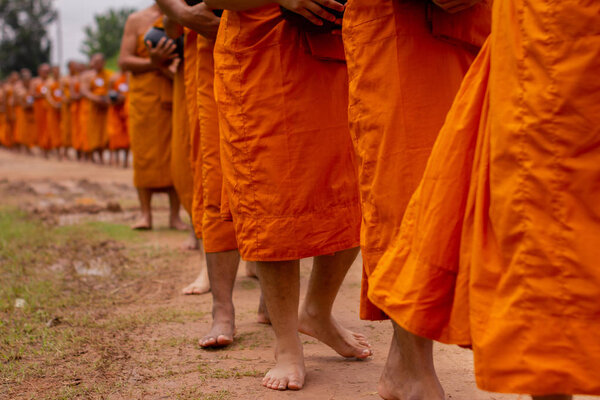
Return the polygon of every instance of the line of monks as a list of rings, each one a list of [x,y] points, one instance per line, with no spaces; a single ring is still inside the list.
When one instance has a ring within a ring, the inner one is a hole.
[[[600,395],[600,270],[597,266],[600,225],[600,1],[488,0],[350,0],[345,4],[332,0],[156,0],[156,4],[128,18],[121,51],[121,68],[130,73],[129,114],[136,185],[143,212],[138,227],[151,228],[150,194],[174,189],[172,226],[177,226],[178,198],[192,217],[196,236],[203,239],[213,303],[213,328],[199,343],[204,348],[227,346],[234,341],[235,315],[232,292],[240,258],[254,264],[266,308],[259,310],[259,321],[271,323],[276,337],[276,362],[261,383],[274,390],[299,390],[305,385],[306,370],[299,332],[313,336],[345,357],[363,359],[373,356],[367,337],[344,328],[332,315],[333,301],[360,248],[365,262],[360,317],[366,320],[392,319],[394,330],[389,355],[378,389],[384,399],[442,400],[445,395],[434,370],[433,340],[473,348],[478,387],[489,391],[530,394],[534,399],[570,399],[573,394]],[[305,299],[299,300],[299,259],[315,257]],[[156,44],[145,42],[144,36],[151,27],[164,30],[170,38],[184,38],[180,57],[175,42],[164,38]]]
[[[92,56],[88,66],[74,61],[68,63],[69,74],[62,77],[60,67],[43,64],[38,67],[37,76],[33,77],[31,71],[27,69],[12,73],[0,86],[0,145],[29,153],[35,147],[41,149],[45,156],[54,153],[61,159],[69,157],[69,149],[75,149],[78,159],[104,163],[103,152],[109,149],[112,164],[119,164],[122,157],[123,166],[127,166],[128,153],[130,144],[128,129],[128,78],[126,74],[109,72],[105,67],[104,57],[100,54]]]

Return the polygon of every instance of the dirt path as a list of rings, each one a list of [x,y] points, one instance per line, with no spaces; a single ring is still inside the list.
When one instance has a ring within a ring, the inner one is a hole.
[[[308,374],[306,388],[300,392],[272,392],[260,387],[260,377],[273,363],[273,334],[269,327],[255,323],[255,313],[258,303],[259,290],[257,281],[239,275],[235,293],[235,302],[237,309],[237,343],[230,348],[219,351],[203,351],[197,345],[198,338],[208,329],[210,321],[210,295],[186,297],[179,294],[180,289],[194,279],[203,257],[197,252],[180,253],[178,247],[185,238],[186,234],[164,230],[166,219],[165,199],[156,202],[159,209],[158,230],[138,235],[145,247],[159,249],[157,255],[171,251],[179,255],[159,264],[149,262],[147,268],[160,270],[144,279],[124,278],[112,292],[129,293],[108,310],[92,303],[87,313],[102,321],[106,314],[119,317],[122,324],[112,340],[93,351],[81,344],[83,354],[65,357],[51,368],[66,368],[62,378],[48,371],[16,384],[8,379],[0,390],[8,398],[205,399],[292,399],[329,400],[377,399],[376,384],[384,364],[391,332],[390,323],[361,322],[357,314],[361,272],[360,259],[354,264],[343,286],[335,308],[336,314],[345,325],[368,336],[376,354],[372,359],[362,362],[343,360],[328,348],[308,337],[304,337]],[[135,193],[130,186],[133,171],[69,162],[62,162],[18,155],[0,149],[0,206],[19,205],[47,219],[58,213],[55,224],[72,224],[98,219],[124,224],[132,219],[135,208]],[[462,400],[515,399],[519,397],[484,393],[475,388],[471,352],[452,346],[435,345],[435,358],[439,374],[449,399]],[[310,269],[310,259],[302,262],[302,286],[304,290]],[[108,211],[108,202],[118,203],[122,211]],[[93,374],[83,374],[83,368],[94,362]],[[86,386],[86,391],[68,390],[79,386]]]

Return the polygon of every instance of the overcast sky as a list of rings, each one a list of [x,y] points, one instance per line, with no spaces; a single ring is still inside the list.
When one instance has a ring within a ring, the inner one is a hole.
[[[153,2],[152,0],[55,0],[55,5],[60,13],[63,33],[63,58],[64,62],[70,59],[83,59],[84,57],[79,50],[84,37],[83,32],[83,28],[87,25],[92,24],[94,15],[105,11],[111,8],[133,7],[138,9],[147,6]],[[55,64],[58,60],[56,36],[57,29],[54,25],[50,30],[53,42],[53,51],[52,60]]]

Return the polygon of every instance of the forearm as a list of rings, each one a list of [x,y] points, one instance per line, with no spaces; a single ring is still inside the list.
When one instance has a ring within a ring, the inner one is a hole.
[[[255,8],[264,6],[269,4],[276,3],[276,1],[270,0],[204,0],[207,6],[213,9],[223,9],[235,11],[242,11]]]
[[[152,63],[149,58],[144,58],[136,56],[130,56],[124,55],[119,60],[119,65],[122,70],[130,72],[134,74],[149,72],[154,71],[156,68]]]
[[[177,22],[173,19],[172,19],[165,15],[164,20],[164,25],[165,31],[168,37],[172,39],[176,39],[182,36],[184,32],[183,30],[183,26]]]
[[[156,2],[163,12],[169,19],[183,25],[183,19],[189,7],[183,0],[156,0]]]

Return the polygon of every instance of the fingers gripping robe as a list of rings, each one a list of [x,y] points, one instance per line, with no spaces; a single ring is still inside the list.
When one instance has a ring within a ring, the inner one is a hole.
[[[278,3],[283,7],[287,9],[303,16],[314,24],[317,25],[323,25],[323,21],[320,19],[333,22],[338,18],[333,14],[327,11],[326,8],[328,8],[340,12],[344,12],[345,6],[339,2],[334,0],[279,0]]]

